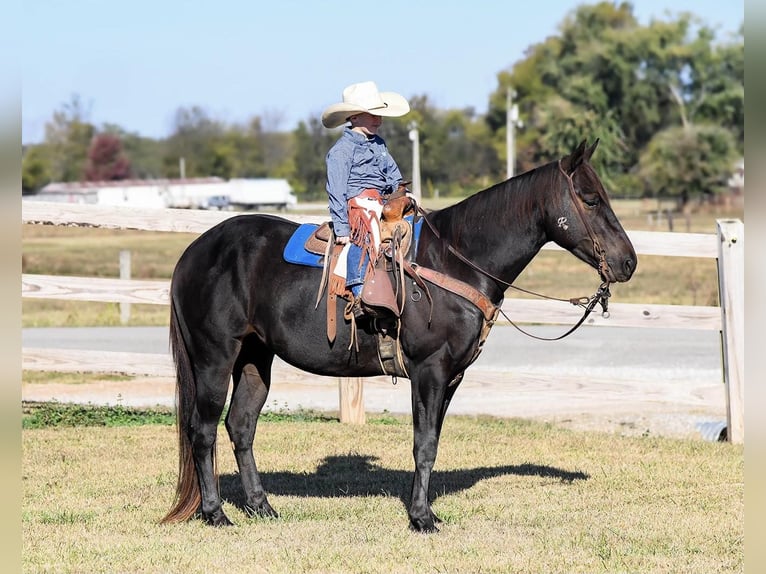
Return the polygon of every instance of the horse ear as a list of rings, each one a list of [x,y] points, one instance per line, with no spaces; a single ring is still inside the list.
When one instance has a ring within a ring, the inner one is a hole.
[[[594,145],[590,146],[586,151],[585,149],[584,158],[587,161],[589,161],[597,147],[599,143],[600,139],[598,137],[593,144]]]
[[[584,139],[572,153],[561,160],[561,163],[563,170],[571,175],[584,160],[584,156],[586,143]]]

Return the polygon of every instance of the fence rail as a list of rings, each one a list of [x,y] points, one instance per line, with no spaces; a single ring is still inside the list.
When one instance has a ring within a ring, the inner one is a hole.
[[[744,226],[740,220],[718,220],[716,234],[628,231],[637,253],[647,255],[717,258],[721,307],[615,303],[610,304],[610,319],[605,319],[594,312],[584,324],[600,326],[702,329],[722,332],[724,382],[726,386],[728,437],[731,442],[744,442],[744,303]],[[34,224],[156,231],[202,233],[214,225],[239,213],[172,209],[149,209],[35,202],[22,202],[22,223]],[[22,297],[122,303],[168,304],[169,281],[130,280],[22,274]],[[166,355],[97,352],[47,349],[22,349],[23,368],[34,370],[67,370],[124,373],[134,375],[172,374]],[[520,323],[571,324],[573,319],[572,305],[556,301],[540,301],[513,297],[505,299],[502,309]],[[360,381],[341,379],[341,420],[364,421]],[[289,219],[299,223],[319,223],[327,219],[321,216],[288,215]],[[547,244],[543,249],[560,250],[555,244]]]

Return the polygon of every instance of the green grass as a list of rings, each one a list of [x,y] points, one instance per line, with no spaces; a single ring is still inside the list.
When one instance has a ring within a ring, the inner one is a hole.
[[[94,382],[116,382],[134,380],[132,376],[114,374],[98,373],[65,372],[57,371],[42,371],[22,370],[22,382],[32,384],[44,384],[50,382],[54,382],[66,384],[82,384]]]
[[[233,528],[213,529],[196,520],[166,527],[158,524],[173,498],[177,463],[176,428],[156,423],[134,426],[57,426],[22,430],[22,557],[24,571],[165,573],[340,572],[517,572],[521,573],[634,572],[647,573],[742,572],[744,559],[744,450],[740,445],[649,437],[623,437],[605,433],[578,432],[532,421],[486,417],[447,416],[432,482],[433,509],[444,520],[439,535],[419,535],[408,530],[405,507],[413,474],[411,417],[383,415],[392,424],[342,425],[333,420],[307,420],[286,416],[260,422],[254,450],[271,504],[282,514],[279,519],[248,519],[235,463],[224,428],[219,426],[218,455],[224,509],[235,524]]]
[[[58,427],[86,427],[99,426],[106,427],[156,425],[170,425],[176,423],[174,410],[166,407],[158,406],[151,408],[136,408],[119,405],[105,406],[90,404],[62,403],[57,401],[39,402],[24,401],[22,405],[22,429],[34,429]],[[332,414],[301,408],[291,410],[285,406],[273,404],[267,407],[258,420],[264,422],[314,422],[339,423],[339,418]],[[372,424],[381,424],[385,425],[400,424],[400,420],[386,412],[380,415],[372,415],[368,422]],[[57,382],[62,382],[60,373],[43,373]],[[222,425],[226,414],[226,409],[219,420]]]
[[[22,404],[22,429],[35,429],[55,427],[86,427],[97,426],[106,427],[129,426],[139,426],[151,424],[171,425],[175,423],[175,417],[172,411],[168,409],[156,408],[137,409],[117,405],[106,407],[95,405],[86,405],[53,402],[31,403],[26,402]]]

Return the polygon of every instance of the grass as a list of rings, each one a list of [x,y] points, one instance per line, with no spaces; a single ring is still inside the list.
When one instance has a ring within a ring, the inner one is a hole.
[[[115,382],[133,380],[132,376],[102,373],[87,373],[73,372],[51,371],[42,371],[22,370],[22,382],[32,384],[40,384],[49,382],[51,378],[55,378],[56,382],[67,384],[82,384],[94,382],[106,382],[113,381]]]
[[[176,416],[168,409],[141,409],[129,408],[119,405],[104,407],[93,405],[65,404],[56,402],[34,403],[25,402],[22,406],[22,429],[34,429],[54,427],[81,427],[100,426],[105,427],[128,426],[138,426],[148,424],[174,425]]]
[[[119,251],[131,250],[132,279],[169,280],[176,262],[185,248],[195,238],[196,234],[24,225],[22,231],[23,272],[32,274],[69,275],[91,277],[119,277]],[[638,269],[629,283],[612,286],[613,301],[630,303],[696,305],[718,305],[716,260],[681,257],[640,256]],[[516,281],[516,285],[554,297],[590,296],[599,284],[597,273],[568,253],[542,251]],[[121,324],[119,304],[24,298],[22,302],[22,327],[70,326],[113,326]],[[625,229],[667,231],[666,223],[649,222],[645,205],[637,201],[614,202]],[[130,325],[165,326],[168,321],[168,308],[163,305],[133,304],[131,310]],[[698,212],[690,217],[688,231],[698,233],[715,233],[715,219],[731,217],[744,218],[744,213],[738,212]],[[674,224],[677,231],[687,231],[685,223],[682,219]]]
[[[152,408],[136,408],[119,405],[103,406],[90,404],[60,403],[56,401],[46,402],[22,402],[22,429],[35,429],[57,427],[91,427],[95,426],[108,427],[150,425],[154,424],[167,425],[175,424],[175,415],[172,409],[160,406]],[[262,413],[259,422],[339,422],[338,417],[308,409],[291,410],[277,406]],[[390,416],[373,417],[372,424],[393,424]],[[226,414],[224,413],[220,421],[222,425]]]
[[[383,424],[341,425],[332,417],[310,420],[284,412],[277,418],[260,421],[255,454],[272,504],[282,515],[278,520],[246,518],[239,478],[223,427],[219,427],[219,470],[225,510],[236,526],[215,530],[196,520],[168,527],[157,524],[171,503],[175,484],[177,457],[175,428],[161,422],[136,426],[53,426],[22,430],[22,556],[24,571],[165,573],[252,572],[589,572],[742,572],[744,559],[743,447],[728,444],[571,431],[538,422],[487,417],[447,416],[432,483],[433,508],[444,520],[439,534],[427,536],[409,532],[405,507],[412,475],[411,418],[382,414]]]

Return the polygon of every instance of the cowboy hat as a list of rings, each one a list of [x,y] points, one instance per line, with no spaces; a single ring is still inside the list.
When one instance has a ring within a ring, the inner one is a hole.
[[[369,113],[376,116],[393,117],[403,116],[411,110],[406,99],[398,93],[392,92],[379,92],[375,82],[369,81],[350,85],[343,90],[343,102],[330,105],[322,114],[322,123],[327,128],[333,128],[338,127],[346,122],[348,118],[359,113]]]

